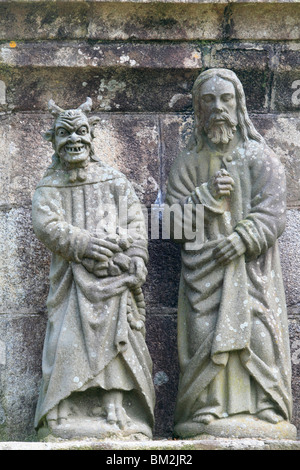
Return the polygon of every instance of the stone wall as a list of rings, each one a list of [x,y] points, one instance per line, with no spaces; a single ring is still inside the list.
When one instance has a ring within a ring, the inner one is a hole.
[[[124,172],[133,183],[142,202],[148,207],[162,199],[170,165],[184,144],[192,128],[191,87],[199,72],[210,67],[226,67],[236,71],[244,86],[249,110],[256,127],[285,164],[288,184],[288,215],[286,231],[280,240],[282,263],[290,323],[293,376],[294,410],[293,422],[300,428],[300,246],[299,238],[300,226],[300,139],[300,3],[290,1],[190,1],[186,0],[144,1],[16,1],[0,2],[0,440],[34,440],[33,418],[41,373],[41,358],[46,320],[45,302],[48,289],[49,254],[34,236],[31,225],[31,199],[35,187],[51,159],[51,146],[41,137],[52,121],[46,106],[51,97],[62,107],[77,107],[89,96],[93,99],[95,111],[101,118],[95,145],[98,154],[103,160]],[[147,338],[154,365],[154,380],[157,393],[155,437],[171,437],[178,376],[176,341],[176,310],[180,263],[178,248],[166,240],[149,240],[150,259],[148,279],[144,289],[148,309]]]

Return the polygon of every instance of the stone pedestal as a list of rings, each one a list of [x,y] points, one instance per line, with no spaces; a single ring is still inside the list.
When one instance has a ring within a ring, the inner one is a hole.
[[[184,438],[188,438],[197,434],[199,435],[199,439],[211,439],[212,437],[219,438],[225,437],[232,439],[238,438],[255,439],[273,439],[278,440],[282,439],[297,440],[297,431],[296,427],[287,421],[283,421],[277,424],[272,424],[254,417],[240,415],[240,416],[221,419],[216,420],[206,425],[190,422],[175,427],[175,434],[178,434]]]

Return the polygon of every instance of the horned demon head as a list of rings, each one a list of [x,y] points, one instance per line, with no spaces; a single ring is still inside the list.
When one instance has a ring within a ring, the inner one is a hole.
[[[87,113],[91,111],[92,107],[92,102],[91,98],[87,98],[86,102],[81,105],[76,109],[65,110],[56,105],[53,99],[49,101],[48,106],[51,113],[55,118],[52,128],[44,134],[44,138],[52,143],[55,153],[53,157],[53,162],[54,166],[61,163],[71,168],[85,166],[89,160],[94,154],[92,143],[94,136],[95,125],[99,122],[99,118],[95,116],[87,117]]]

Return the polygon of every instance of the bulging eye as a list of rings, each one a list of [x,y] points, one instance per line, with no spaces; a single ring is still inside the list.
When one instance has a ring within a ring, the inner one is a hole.
[[[69,135],[69,133],[66,129],[62,128],[58,128],[56,132],[57,136],[61,137],[65,137],[65,136]]]
[[[82,135],[83,136],[87,134],[88,132],[88,130],[86,126],[83,126],[79,128],[77,132],[78,135]]]

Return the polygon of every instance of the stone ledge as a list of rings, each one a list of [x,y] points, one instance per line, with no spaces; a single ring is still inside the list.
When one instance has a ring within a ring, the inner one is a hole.
[[[7,43],[3,44],[0,50],[0,64],[13,67],[74,67],[78,68],[87,67],[114,67],[179,69],[197,69],[202,67],[201,54],[200,50],[196,45],[187,43],[174,44],[142,43],[129,43],[115,42],[107,44],[101,43],[91,45],[84,41],[79,42],[49,41],[43,41],[39,42],[19,42],[16,47],[12,47]]]
[[[269,440],[247,439],[225,439],[182,440],[165,440],[143,441],[118,441],[106,440],[102,441],[90,439],[75,441],[47,442],[19,442],[13,441],[0,443],[0,450],[89,450],[116,451],[126,451],[130,450],[139,451],[152,451],[158,455],[157,451],[181,451],[185,453],[196,450],[292,450],[300,450],[300,440],[293,441],[289,440]]]
[[[215,4],[228,4],[229,2],[228,0],[80,0],[84,3],[135,3],[139,4],[148,3],[168,3],[183,4],[192,3]],[[256,3],[260,4],[277,3],[298,3],[298,0],[230,0],[230,4],[231,3]],[[35,3],[41,3],[41,0],[10,0],[10,3],[25,3],[25,4],[30,2]],[[61,0],[67,3],[78,3],[78,0]]]
[[[235,70],[271,70],[277,73],[299,72],[300,68],[299,52],[300,46],[299,42],[279,42],[275,44],[262,43],[257,40],[249,41],[230,42],[228,39],[207,43],[197,39],[186,40],[182,37],[181,40],[169,41],[165,39],[158,41],[142,40],[128,41],[110,39],[106,41],[85,39],[55,40],[44,39],[27,41],[23,40],[12,42],[5,41],[0,43],[0,66],[9,68],[32,67],[77,69],[92,68],[165,69],[177,69],[198,70],[204,67],[229,67]]]

